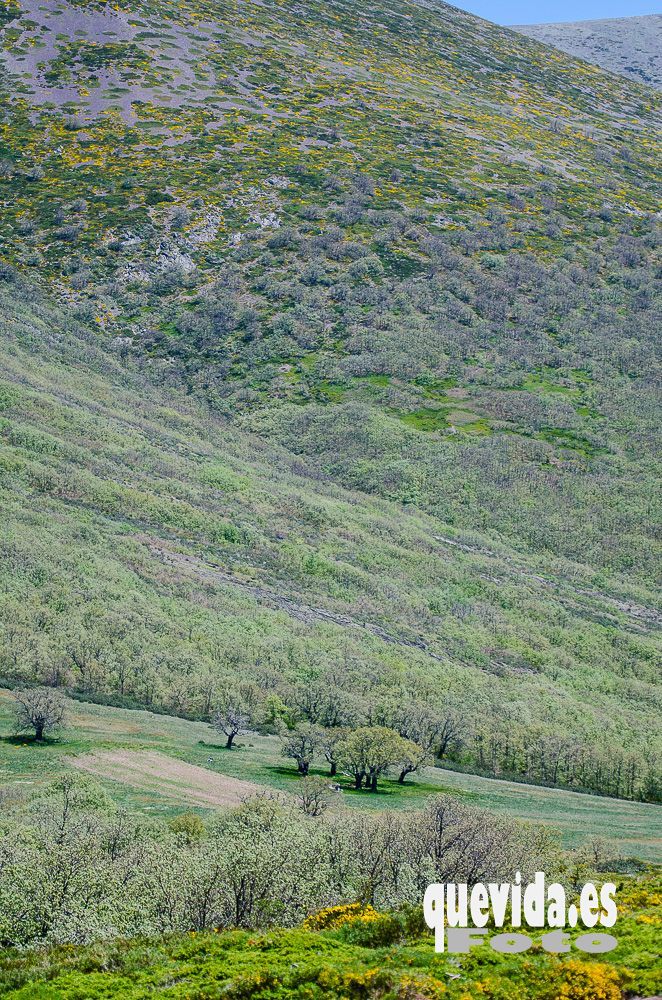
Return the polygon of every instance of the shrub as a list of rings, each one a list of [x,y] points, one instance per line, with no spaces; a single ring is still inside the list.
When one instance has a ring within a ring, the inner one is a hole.
[[[329,779],[319,776],[307,776],[302,781],[298,789],[297,801],[302,811],[307,815],[314,817],[320,816],[328,809],[333,793],[329,784]]]
[[[564,966],[564,980],[558,994],[558,1000],[620,1000],[621,994],[618,975],[614,970],[603,964],[589,964],[574,960],[570,960]]]
[[[168,824],[172,832],[180,836],[187,845],[191,845],[200,841],[205,835],[205,827],[202,818],[194,813],[187,812],[180,814],[172,819]]]
[[[335,929],[359,915],[368,911],[376,913],[373,907],[357,902],[348,904],[341,904],[326,908],[306,918],[303,924],[304,930],[318,930]]]
[[[81,231],[81,226],[74,224],[66,224],[56,229],[54,234],[56,239],[64,241],[72,241],[77,238]]]
[[[385,947],[395,943],[403,937],[403,928],[397,916],[389,913],[379,913],[367,907],[363,912],[343,922],[340,928],[341,938],[348,943],[369,948],[376,948]]]
[[[368,904],[352,903],[329,907],[307,918],[303,925],[305,930],[330,930],[339,931],[343,940],[354,945],[373,948],[384,947],[394,943],[403,937],[403,922],[399,915],[379,912]]]

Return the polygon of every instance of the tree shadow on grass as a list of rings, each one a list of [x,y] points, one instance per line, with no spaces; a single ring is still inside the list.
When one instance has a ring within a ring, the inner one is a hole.
[[[63,745],[63,741],[56,737],[45,737],[38,741],[34,735],[11,735],[9,736],[0,737],[0,742],[12,746],[29,746],[41,748],[46,748],[50,746],[59,746]]]
[[[352,780],[344,775],[329,776],[328,770],[310,767],[309,777],[322,777],[328,780],[330,786],[340,785],[341,792],[373,799],[382,796],[390,796],[398,793],[402,786],[393,787],[395,783],[387,781],[382,784],[378,784],[377,791],[371,791],[365,788],[359,789],[355,788]],[[276,776],[295,782],[302,780],[302,776],[294,769],[285,765],[266,765],[265,770]]]

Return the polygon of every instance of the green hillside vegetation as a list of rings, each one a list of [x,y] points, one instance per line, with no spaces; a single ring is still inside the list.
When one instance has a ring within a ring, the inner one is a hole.
[[[252,735],[233,752],[210,742],[207,725],[150,713],[88,705],[72,706],[71,728],[54,741],[4,736],[0,831],[0,990],[3,996],[61,998],[169,996],[342,997],[473,997],[474,991],[497,1000],[545,998],[552,1000],[620,1000],[623,994],[656,989],[654,936],[659,920],[659,876],[620,852],[625,849],[646,853],[645,835],[655,852],[656,807],[540,788],[518,799],[515,787],[483,779],[482,797],[507,814],[499,817],[480,808],[480,779],[463,777],[463,794],[438,794],[455,775],[439,771],[407,801],[399,784],[386,789],[376,812],[359,807],[379,804],[373,796],[348,791],[317,816],[306,808],[302,780],[278,767],[273,738]],[[469,957],[436,956],[421,917],[420,898],[430,880],[505,879],[516,867],[527,879],[538,868],[564,883],[572,899],[587,878],[617,880],[619,949],[605,962],[578,951],[552,960],[536,945],[524,962],[483,949]],[[266,784],[234,809],[190,808],[195,786],[175,787],[163,765],[147,794],[131,789],[131,767],[100,783],[73,772],[72,764],[120,747],[139,756],[142,746],[168,753],[161,761],[194,761],[196,772],[240,774]],[[562,818],[567,842],[582,845],[565,851],[549,828],[512,819],[533,806],[538,821]],[[599,835],[614,823],[621,842],[611,844]],[[2,697],[6,733],[10,697]]]
[[[304,812],[295,798],[260,794],[229,809],[218,810],[204,821],[186,812],[165,825],[117,807],[93,779],[65,774],[30,797],[4,798],[0,884],[0,945],[5,948],[159,934],[176,931],[295,926],[321,907],[360,900],[376,906],[419,906],[427,884],[437,880],[475,881],[488,875],[501,879],[516,868],[528,879],[540,868],[574,888],[578,871],[585,872],[590,854],[564,855],[547,829],[494,816],[454,797],[432,796],[420,810],[372,813],[336,808],[316,817]]]
[[[564,849],[550,827],[484,811],[467,795],[435,794],[404,810],[355,808],[361,801],[334,793],[325,811],[311,810],[303,794],[308,779],[298,779],[293,796],[259,788],[230,808],[195,810],[185,808],[186,788],[176,789],[167,765],[176,759],[162,755],[154,790],[165,798],[180,796],[180,809],[156,816],[148,801],[118,797],[115,789],[132,784],[132,765],[128,751],[114,781],[104,782],[73,772],[70,765],[90,760],[90,755],[55,759],[52,743],[33,748],[43,763],[17,782],[5,782],[2,796],[0,890],[0,946],[6,949],[69,943],[83,944],[116,937],[154,937],[170,933],[303,926],[315,930],[328,925],[314,916],[320,909],[347,905],[400,910],[402,920],[366,928],[369,936],[354,943],[387,944],[399,939],[406,928],[420,927],[420,901],[429,882],[505,880],[517,869],[526,880],[542,869],[550,880],[563,882],[572,899],[586,879],[616,869],[630,881],[644,866],[622,856],[617,845],[595,836],[574,850]],[[100,725],[94,745],[99,760],[101,747],[140,744],[122,733],[132,729],[132,719],[117,711],[87,719],[113,726],[104,739]],[[163,747],[172,735],[154,715],[142,723],[158,737],[149,744]],[[32,756],[30,748],[9,740],[14,776],[19,759]],[[200,761],[202,746],[179,747],[183,757]],[[219,747],[206,745],[203,752],[219,760]],[[655,809],[622,803],[624,812]],[[210,764],[188,770],[213,775]],[[594,815],[600,815],[600,799],[594,799]],[[197,787],[192,779],[188,786],[191,797]],[[603,824],[610,815],[607,806],[602,811]],[[70,754],[85,747],[68,745]],[[550,802],[561,793],[548,791]]]
[[[4,238],[7,259],[46,278],[62,300],[128,352],[160,358],[234,420],[312,460],[319,474],[354,489],[414,506],[462,529],[486,531],[526,551],[557,554],[649,583],[655,574],[651,541],[654,410],[651,365],[656,318],[654,284],[658,95],[451,8],[383,0],[362,13],[340,0],[255,10],[240,3],[119,4],[59,2],[54,11],[27,0],[9,6],[5,28],[7,110],[3,133]],[[75,18],[77,41],[65,41],[61,28]]]
[[[116,4],[60,1],[51,9],[23,0],[8,6],[3,25],[2,221],[4,302],[2,405],[3,543],[0,669],[10,683],[57,683],[91,696],[205,719],[241,675],[253,722],[387,726],[408,732],[408,706],[434,714],[430,751],[463,768],[636,798],[659,798],[658,613],[653,592],[656,567],[655,227],[657,95],[449,7],[380,2],[358,15],[339,0],[255,11],[238,3]]]
[[[326,998],[340,1000],[379,997],[388,1000],[472,1000],[477,996],[501,1000],[619,1000],[623,986],[629,994],[652,995],[659,987],[659,976],[654,965],[660,893],[659,878],[651,877],[645,881],[618,883],[623,912],[619,921],[619,946],[606,965],[601,956],[589,957],[576,952],[553,959],[537,946],[525,956],[497,955],[484,945],[469,956],[434,955],[431,936],[421,931],[419,919],[411,910],[393,914],[349,907],[323,912],[317,923],[330,929],[259,932],[193,933],[158,941],[103,943],[74,950],[59,946],[36,954],[7,952],[0,960],[0,988],[10,1000],[70,1000],[75,997],[97,998],[120,995],[130,1000],[160,996],[180,1000],[193,996],[204,1000],[219,997],[271,1000],[278,998]]]
[[[660,749],[659,468],[658,293],[659,94],[438,2],[313,0],[256,5],[240,0],[7,0],[0,15],[0,993],[16,998],[186,997],[609,1000],[654,994],[658,880],[641,862],[659,860]],[[507,958],[486,951],[458,959],[436,957],[421,925],[420,898],[428,882],[528,878],[540,868],[575,893],[584,880],[616,871],[622,907],[614,955]],[[51,718],[29,715],[40,700]]]
[[[5,335],[2,344],[2,623],[1,670],[14,685],[31,682],[63,685],[89,696],[207,720],[223,692],[242,682],[253,724],[392,725],[395,729],[417,717],[434,723],[431,751],[462,767],[644,798],[658,796],[656,656],[654,598],[648,589],[621,575],[598,573],[587,565],[515,549],[487,534],[463,532],[416,508],[344,488],[318,473],[316,465],[248,432],[179,390],[162,387],[169,369],[162,363],[140,366],[98,339],[16,277],[4,292]]]

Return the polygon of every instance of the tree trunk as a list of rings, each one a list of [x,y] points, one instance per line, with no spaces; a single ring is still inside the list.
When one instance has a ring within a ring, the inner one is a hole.
[[[354,786],[357,790],[362,788],[363,780],[363,775],[360,773],[356,773],[355,776],[355,786]]]
[[[298,763],[298,769],[300,774],[304,777],[308,775],[310,763],[304,760],[300,760]]]
[[[372,793],[377,791],[377,774],[370,775],[369,784],[369,789]]]
[[[39,741],[43,740],[44,724],[40,722],[35,724],[35,739]]]
[[[337,774],[337,764],[335,761],[331,761],[330,764],[330,776],[334,778]]]
[[[227,737],[226,746],[227,749],[231,749],[233,745],[234,737],[235,739],[236,733],[234,732],[230,732]]]

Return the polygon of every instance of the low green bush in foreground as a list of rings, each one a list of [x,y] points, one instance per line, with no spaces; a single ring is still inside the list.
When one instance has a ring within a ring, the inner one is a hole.
[[[304,928],[261,933],[242,931],[180,935],[152,941],[140,940],[96,944],[82,949],[71,945],[25,953],[5,952],[0,958],[0,994],[14,1000],[91,1000],[114,997],[130,1000],[159,996],[179,1000],[307,998],[371,998],[418,1000],[441,997],[456,1000],[614,1000],[627,996],[653,996],[662,986],[662,971],[656,962],[662,883],[659,877],[651,875],[620,884],[618,896],[620,915],[615,931],[620,943],[614,952],[594,959],[577,951],[558,957],[545,954],[535,943],[526,955],[501,956],[484,944],[467,956],[435,955],[431,936],[423,933],[413,911],[397,914],[378,914],[369,907],[336,907],[308,920]],[[368,927],[388,929],[388,934],[369,934]]]

